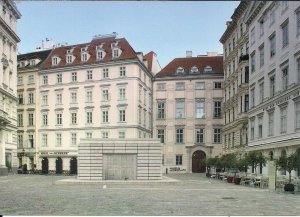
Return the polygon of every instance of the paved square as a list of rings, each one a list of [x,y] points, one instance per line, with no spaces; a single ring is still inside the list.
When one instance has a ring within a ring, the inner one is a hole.
[[[216,180],[212,180],[208,179],[201,174],[183,174],[168,176],[179,180],[179,182],[167,183],[142,183],[108,184],[103,190],[103,184],[84,185],[66,184],[60,185],[54,184],[55,181],[71,177],[53,176],[31,175],[13,175],[6,177],[0,177],[0,214],[5,215],[300,215],[300,194],[288,194],[281,192],[275,192],[271,193],[266,190],[235,185]]]

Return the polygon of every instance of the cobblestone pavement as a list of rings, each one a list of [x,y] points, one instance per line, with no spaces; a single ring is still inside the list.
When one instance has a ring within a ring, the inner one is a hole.
[[[103,184],[83,185],[68,184],[58,185],[53,183],[58,180],[71,177],[55,176],[31,175],[12,175],[5,177],[0,177],[0,214],[5,215],[121,215],[235,215],[300,215],[300,194],[290,194],[282,192],[268,192],[268,190],[235,185],[216,180],[211,180],[199,174],[169,175],[180,182],[170,183],[157,183],[133,184],[128,183],[122,184],[118,183],[112,184],[108,184],[103,189]]]

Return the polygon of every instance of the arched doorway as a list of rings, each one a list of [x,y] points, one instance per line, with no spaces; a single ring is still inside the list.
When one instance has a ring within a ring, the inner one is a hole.
[[[42,157],[42,174],[48,174],[49,167],[49,163],[48,158],[44,157],[43,159]]]
[[[205,173],[206,171],[206,166],[205,161],[206,159],[206,155],[203,151],[199,150],[197,151],[195,151],[192,156],[192,172],[195,173]]]
[[[62,160],[59,156],[56,160],[56,174],[62,174]]]
[[[77,159],[78,158],[74,157],[72,159],[71,157],[70,164],[70,174],[77,174]]]

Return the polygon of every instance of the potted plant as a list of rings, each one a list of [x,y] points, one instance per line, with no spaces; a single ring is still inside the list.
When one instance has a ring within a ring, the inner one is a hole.
[[[285,191],[292,192],[294,191],[294,184],[291,183],[291,174],[292,170],[295,170],[295,172],[298,168],[299,160],[298,155],[296,152],[288,156],[284,155],[286,154],[280,156],[279,159],[278,159],[275,161],[279,168],[285,170],[289,173],[289,183],[285,184],[284,189]]]

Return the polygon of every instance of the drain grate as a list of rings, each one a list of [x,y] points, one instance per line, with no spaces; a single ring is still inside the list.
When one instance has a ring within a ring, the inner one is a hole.
[[[228,200],[232,200],[236,198],[230,197],[223,197],[221,198],[225,200],[225,199]]]

